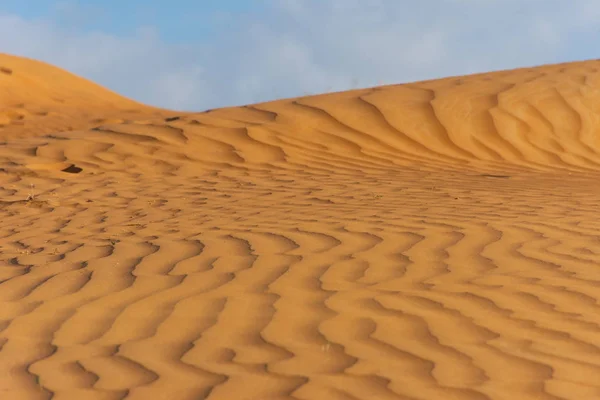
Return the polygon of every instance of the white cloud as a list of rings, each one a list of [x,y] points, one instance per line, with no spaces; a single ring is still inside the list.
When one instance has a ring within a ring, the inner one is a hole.
[[[230,19],[225,30],[197,45],[177,45],[164,43],[154,29],[145,27],[126,37],[118,37],[107,32],[84,32],[76,27],[65,28],[64,19],[32,20],[0,13],[0,51],[41,59],[93,80],[122,94],[143,102],[176,109],[196,110],[249,103],[284,97],[369,86],[385,83],[397,83],[453,75],[570,60],[574,57],[594,59],[597,55],[575,50],[582,36],[596,34],[591,28],[597,25],[600,9],[594,0],[559,1],[475,0],[446,0],[417,2],[410,0],[270,0],[269,12],[261,14],[261,20],[251,20],[243,16],[219,16]],[[69,13],[79,14],[70,7]]]

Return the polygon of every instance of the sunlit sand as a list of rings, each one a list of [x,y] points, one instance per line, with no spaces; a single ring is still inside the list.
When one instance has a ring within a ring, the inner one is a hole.
[[[182,113],[150,107],[124,98],[93,83],[37,61],[0,54],[0,399],[270,400],[297,399],[365,400],[432,399],[580,400],[600,398],[600,61],[590,61],[537,67],[290,99],[197,113]]]

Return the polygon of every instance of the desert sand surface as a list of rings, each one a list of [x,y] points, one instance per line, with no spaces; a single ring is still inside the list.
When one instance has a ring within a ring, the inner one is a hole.
[[[65,400],[69,399],[268,400],[298,399],[365,400],[600,399],[600,62],[591,60],[304,97],[195,113],[178,113],[133,102],[83,79],[37,61],[0,54],[0,399]]]

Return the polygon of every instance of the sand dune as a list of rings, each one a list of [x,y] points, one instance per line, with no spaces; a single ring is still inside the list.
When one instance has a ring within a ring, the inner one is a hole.
[[[0,215],[0,399],[345,399],[548,399],[600,399],[600,223],[598,219],[600,164],[600,61],[591,61],[538,67],[284,100],[199,113],[177,113],[140,105],[63,71],[35,61],[2,55],[0,59]]]
[[[94,83],[42,62],[0,53],[0,127],[2,136],[19,137],[56,132],[90,128],[100,123],[126,121],[171,116],[172,112],[144,105],[125,98]]]

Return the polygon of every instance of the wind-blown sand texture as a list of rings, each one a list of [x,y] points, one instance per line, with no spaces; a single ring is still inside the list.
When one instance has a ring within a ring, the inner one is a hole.
[[[592,61],[530,68],[292,99],[198,113],[176,113],[140,105],[72,75],[36,61],[0,55],[0,77],[0,399],[170,399],[272,399],[393,400],[412,399],[600,399],[600,62]]]

